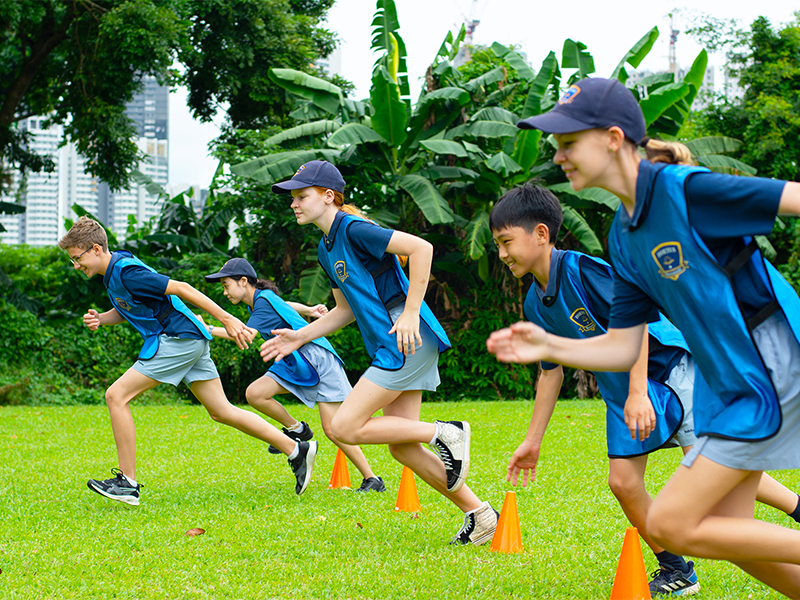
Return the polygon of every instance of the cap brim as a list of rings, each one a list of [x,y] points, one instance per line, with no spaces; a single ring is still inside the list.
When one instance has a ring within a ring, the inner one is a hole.
[[[271,189],[273,193],[287,193],[291,191],[291,190],[300,189],[313,186],[312,184],[295,179],[292,179],[279,183],[274,184]]]
[[[219,272],[204,276],[205,281],[208,282],[213,282],[221,280],[224,277],[229,277],[230,275],[225,273]]]
[[[563,134],[576,132],[594,128],[594,126],[556,111],[552,111],[547,113],[527,118],[517,123],[517,127],[524,129],[537,129],[549,134]]]

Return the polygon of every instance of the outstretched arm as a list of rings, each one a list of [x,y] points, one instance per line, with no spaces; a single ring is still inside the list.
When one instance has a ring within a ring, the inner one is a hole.
[[[541,361],[553,362],[568,366],[594,371],[626,371],[632,368],[641,351],[641,342],[645,324],[623,329],[609,329],[606,334],[584,339],[570,339],[549,334],[539,327],[529,322],[519,322],[510,327],[496,331],[487,339],[487,349],[503,362],[526,363]]]
[[[322,337],[340,329],[355,320],[353,312],[343,293],[338,289],[332,289],[336,306],[324,316],[310,324],[297,330],[287,329],[276,329],[271,332],[274,336],[262,344],[260,353],[265,362],[274,359],[278,361],[312,340]]]
[[[254,336],[251,330],[237,318],[221,308],[212,300],[189,284],[184,282],[170,280],[167,284],[165,294],[178,296],[183,300],[205,311],[222,323],[227,332],[236,343],[240,349],[246,349],[252,341]]]
[[[521,471],[523,476],[522,483],[523,487],[534,480],[542,442],[548,425],[553,413],[563,381],[563,368],[559,366],[551,370],[542,370],[538,379],[533,412],[526,437],[513,454],[508,464],[506,480],[516,486]]]
[[[124,322],[125,318],[114,308],[103,313],[99,313],[94,309],[89,309],[83,317],[84,324],[91,330],[94,331],[98,329],[100,325],[115,325]]]
[[[629,394],[624,407],[624,418],[631,435],[631,439],[636,439],[638,434],[640,440],[646,440],[655,427],[656,423],[656,414],[648,394],[648,382],[647,378],[649,354],[649,339],[647,327],[645,325],[640,354],[630,372],[629,381]]]
[[[778,215],[795,216],[800,216],[800,183],[794,182],[786,182],[779,202]]]
[[[290,301],[285,302],[302,316],[309,318],[317,319],[325,316],[328,312],[327,307],[323,304],[318,304],[312,307],[304,304]]]
[[[394,231],[386,249],[387,253],[408,256],[409,286],[404,311],[398,318],[389,332],[396,334],[398,351],[406,355],[415,353],[416,344],[422,345],[422,339],[420,333],[420,311],[428,285],[433,255],[433,246],[428,242],[416,236],[404,232]]]

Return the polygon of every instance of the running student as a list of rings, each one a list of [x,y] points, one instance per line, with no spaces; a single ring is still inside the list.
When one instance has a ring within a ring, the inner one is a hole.
[[[685,145],[649,140],[641,110],[631,92],[617,81],[592,77],[572,85],[553,110],[519,123],[555,135],[558,147],[555,157],[575,191],[600,186],[622,200],[609,234],[609,246],[615,273],[613,302],[607,334],[579,341],[552,335],[530,323],[520,323],[491,335],[486,345],[503,361],[528,362],[543,360],[599,371],[630,370],[640,353],[646,322],[654,307],[659,306],[684,335],[701,376],[695,380],[694,415],[698,441],[654,501],[645,520],[650,538],[672,552],[733,562],[754,577],[789,597],[800,598],[800,532],[755,520],[752,512],[763,470],[800,468],[800,348],[798,344],[800,301],[788,283],[764,260],[752,236],[769,233],[777,215],[800,215],[800,183],[716,174],[690,165],[691,157]],[[648,159],[641,159],[637,146],[645,147]]]
[[[127,251],[109,252],[106,233],[100,223],[82,216],[59,242],[59,247],[66,250],[75,268],[90,278],[101,274],[113,309],[102,313],[90,308],[83,318],[84,324],[92,331],[103,325],[114,325],[127,321],[143,336],[144,342],[137,361],[105,393],[118,455],[118,468],[112,469],[113,479],[88,481],[88,488],[104,496],[136,506],[140,500],[140,486],[136,478],[136,433],[129,403],[140,394],[162,383],[177,385],[183,380],[212,418],[256,438],[273,444],[287,455],[296,480],[295,493],[302,494],[310,480],[317,449],[317,442],[295,442],[253,413],[231,405],[225,396],[217,370],[209,355],[209,332],[184,304],[184,300],[202,309],[223,323],[228,336],[242,349],[247,348],[254,335],[244,324],[187,283],[176,281],[157,273]]]
[[[646,530],[646,516],[652,500],[645,487],[644,478],[649,453],[662,448],[680,446],[685,455],[696,441],[692,416],[692,395],[697,372],[683,336],[662,314],[653,311],[641,351],[630,372],[596,372],[595,376],[606,406],[606,427],[609,462],[609,486],[629,520],[652,550],[660,565],[649,585],[652,594],[670,594],[677,590],[686,595],[695,593],[700,587],[691,561],[669,552],[651,540]],[[518,279],[529,273],[535,276],[524,303],[525,318],[551,333],[577,339],[599,336],[607,331],[613,287],[613,271],[605,261],[574,251],[556,250],[555,243],[564,217],[558,200],[548,189],[528,184],[507,192],[492,208],[489,224],[501,259]],[[535,476],[541,445],[563,382],[563,368],[559,365],[542,361],[532,416],[527,436],[514,453],[509,463],[507,479],[515,485],[521,471],[523,485]],[[759,489],[759,500],[781,509],[797,520],[800,516],[799,497],[764,473]]]
[[[427,423],[419,421],[422,390],[434,391],[439,383],[438,354],[450,347],[446,334],[424,301],[432,258],[432,246],[424,240],[406,233],[384,229],[362,217],[353,206],[343,204],[344,179],[331,163],[315,160],[302,165],[290,180],[273,186],[274,193],[292,193],[291,207],[299,224],[314,224],[325,233],[318,247],[319,261],[331,281],[336,305],[327,315],[299,330],[283,329],[273,331],[275,337],[262,344],[262,356],[280,360],[310,341],[339,329],[356,319],[372,362],[332,420],[332,431],[337,438],[349,444],[387,444],[393,457],[416,472],[421,478],[465,512],[464,524],[451,543],[480,544],[490,540],[496,527],[498,513],[486,502],[482,502],[464,483],[469,465],[470,431],[468,423],[461,421]],[[397,255],[408,256],[409,278],[401,269]],[[428,442],[440,458],[421,447]],[[372,416],[382,410],[384,416]]]
[[[283,434],[296,441],[309,441],[314,435],[306,422],[297,421],[273,396],[292,393],[308,407],[318,406],[323,430],[328,438],[341,449],[362,474],[362,484],[355,492],[386,491],[383,479],[374,475],[360,447],[341,443],[331,432],[331,420],[352,388],[344,371],[343,362],[328,341],[323,337],[312,341],[270,367],[267,373],[249,385],[246,391],[247,402],[254,408],[284,425]],[[313,307],[282,300],[274,283],[268,280],[258,279],[255,270],[246,259],[234,258],[225,263],[219,272],[204,276],[207,282],[220,282],[227,298],[234,304],[245,303],[250,314],[247,326],[258,331],[265,340],[269,339],[273,329],[297,329],[308,325],[300,313],[308,317],[319,318],[328,312],[324,304]],[[209,332],[218,337],[232,339],[223,327],[209,327]],[[277,449],[270,445],[269,452],[278,453]]]

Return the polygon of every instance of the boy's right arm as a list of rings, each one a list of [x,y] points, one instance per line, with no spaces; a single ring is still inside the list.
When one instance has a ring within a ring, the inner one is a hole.
[[[115,308],[103,313],[99,313],[93,309],[89,309],[87,313],[83,316],[84,323],[89,329],[93,331],[97,330],[100,325],[115,325],[125,321],[124,317]]]
[[[560,365],[550,370],[542,370],[538,380],[533,413],[526,437],[513,454],[508,466],[506,479],[516,485],[521,470],[523,475],[522,485],[525,486],[534,480],[542,441],[556,404],[563,380],[563,369]]]

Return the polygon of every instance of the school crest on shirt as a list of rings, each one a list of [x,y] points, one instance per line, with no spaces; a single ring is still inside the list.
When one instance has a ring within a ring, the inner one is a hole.
[[[683,259],[681,244],[678,242],[664,242],[655,247],[651,252],[652,256],[659,268],[659,274],[663,277],[676,281],[680,275],[689,268],[689,263]]]
[[[558,105],[570,104],[581,91],[580,87],[573,84],[566,91],[558,101]]]
[[[126,301],[120,298],[115,298],[115,302],[124,310],[129,311],[131,310],[131,305]]]
[[[596,324],[590,315],[590,314],[585,308],[581,307],[573,311],[570,317],[571,321],[578,325],[580,332],[584,333],[588,331],[594,331],[596,328]]]
[[[349,275],[346,270],[346,265],[344,261],[338,261],[334,264],[334,268],[338,279],[342,282],[346,280]]]

